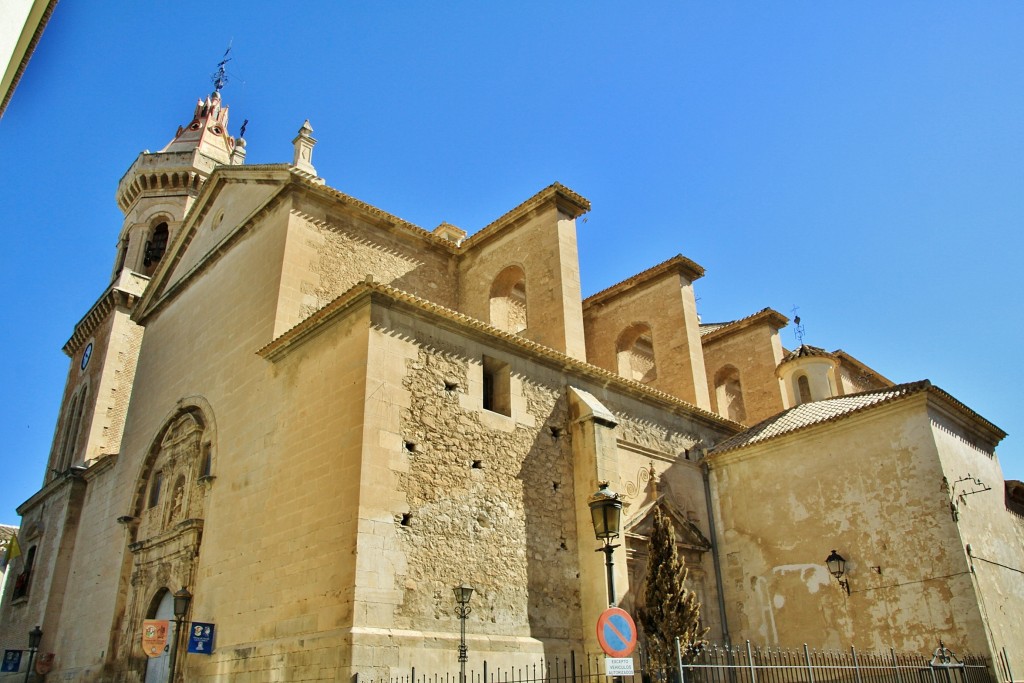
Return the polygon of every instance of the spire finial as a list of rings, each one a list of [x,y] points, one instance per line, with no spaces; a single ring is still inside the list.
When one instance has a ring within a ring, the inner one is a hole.
[[[219,93],[227,82],[228,78],[226,74],[226,64],[232,59],[228,56],[231,49],[231,40],[229,44],[221,60],[218,64],[217,70],[211,77],[214,84],[214,92]]]

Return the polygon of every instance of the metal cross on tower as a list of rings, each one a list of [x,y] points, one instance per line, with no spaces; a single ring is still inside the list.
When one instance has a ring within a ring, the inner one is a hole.
[[[798,308],[795,304],[790,312],[793,314],[794,332],[799,345],[803,346],[804,328],[801,322],[801,317],[797,314]]]
[[[231,46],[230,42],[221,60],[218,64],[218,67],[216,71],[211,77],[215,87],[215,92],[220,92],[228,80],[226,72],[226,64],[232,59],[228,56],[231,50]]]

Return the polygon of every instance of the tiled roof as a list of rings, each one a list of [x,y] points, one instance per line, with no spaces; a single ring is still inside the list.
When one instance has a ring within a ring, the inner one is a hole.
[[[699,328],[700,334],[702,337],[713,332],[733,324],[735,321],[729,321],[727,322],[700,324]]]
[[[683,275],[691,282],[704,276],[705,271],[699,264],[679,254],[667,260],[590,296],[583,300],[583,308],[608,301],[635,288],[660,277],[669,272],[677,272]]]
[[[838,420],[872,406],[902,398],[933,387],[927,379],[919,382],[903,384],[884,389],[828,399],[799,405],[761,422],[745,431],[718,444],[710,453],[717,454],[776,438],[815,425]]]
[[[804,344],[801,344],[801,346],[785,355],[780,364],[784,363],[804,357],[833,357],[833,354],[829,353],[825,349]]]
[[[724,330],[720,336],[724,337],[764,321],[770,324],[776,329],[780,329],[789,323],[788,318],[773,309],[767,307],[757,312],[740,319],[726,322],[701,324],[700,329],[701,338],[716,335],[720,330]]]

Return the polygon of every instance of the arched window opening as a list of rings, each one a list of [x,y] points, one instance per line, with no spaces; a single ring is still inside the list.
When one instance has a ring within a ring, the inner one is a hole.
[[[169,230],[167,222],[160,222],[154,229],[151,238],[147,243],[145,253],[144,264],[147,268],[159,262],[165,253],[169,237]]]
[[[59,448],[54,468],[58,472],[64,472],[72,465],[77,448],[83,414],[87,400],[87,387],[82,387],[73,397],[70,403],[66,414]]]
[[[513,333],[519,333],[527,329],[527,301],[525,273],[521,267],[513,265],[502,270],[492,283],[490,294],[490,323],[500,329]]]
[[[797,379],[797,391],[799,399],[797,403],[801,404],[811,402],[812,400],[808,377],[802,373]]]
[[[617,350],[618,371],[621,376],[645,383],[649,383],[657,378],[657,370],[654,353],[653,338],[650,326],[645,323],[636,323],[626,330],[620,335]]]
[[[719,370],[715,377],[715,390],[719,414],[736,422],[744,422],[747,417],[743,398],[741,381],[738,369],[733,366],[729,365]]]

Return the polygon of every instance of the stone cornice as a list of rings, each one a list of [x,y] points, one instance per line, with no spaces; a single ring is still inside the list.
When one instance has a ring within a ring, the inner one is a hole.
[[[590,204],[587,199],[561,184],[556,182],[542,190],[487,225],[462,242],[462,249],[470,248],[486,243],[496,238],[505,230],[513,226],[547,204],[554,203],[558,210],[574,219],[590,211]]]
[[[379,305],[392,308],[399,308],[463,335],[478,337],[488,344],[502,346],[516,353],[530,356],[536,362],[563,372],[571,372],[602,386],[614,386],[618,391],[645,402],[653,401],[678,414],[690,417],[713,427],[735,433],[742,430],[742,426],[663,392],[576,359],[541,344],[501,330],[479,320],[383,284],[368,280],[356,285],[258,351],[258,355],[272,362],[279,362],[295,348],[322,332],[332,320],[343,317],[361,305]]]
[[[368,217],[379,226],[402,232],[417,239],[426,241],[453,253],[459,253],[459,246],[450,240],[439,236],[421,227],[329,186],[316,182],[297,170],[292,169],[295,176],[294,182],[296,187],[302,187],[343,206],[351,208]]]
[[[116,282],[109,287],[76,325],[73,333],[63,347],[63,352],[69,357],[73,357],[115,308],[122,308],[130,313],[136,306],[145,289],[148,277],[126,270],[122,271]]]
[[[783,328],[789,323],[789,319],[782,314],[770,308],[764,308],[756,313],[738,320],[731,322],[701,336],[702,344],[713,342],[760,324],[767,324],[776,330]]]
[[[463,254],[473,238],[467,239],[460,245],[342,192],[318,182],[286,164],[217,166],[203,186],[195,203],[183,220],[182,227],[152,277],[153,284],[147,290],[137,311],[137,321],[141,322],[161,308],[188,285],[194,276],[206,269],[259,220],[293,192],[306,192],[342,206],[351,208],[373,220],[378,226],[394,230],[455,255]],[[164,286],[166,280],[180,261],[209,208],[223,187],[233,182],[281,183],[281,189],[258,207],[209,254],[204,256],[188,273],[182,275],[169,287]],[[487,232],[495,234],[546,202],[554,201],[582,214],[581,208],[589,209],[589,203],[579,195],[556,183],[537,194],[480,231],[477,235]]]
[[[691,282],[704,276],[705,271],[701,266],[693,261],[681,255],[676,256],[588,297],[582,303],[584,309],[594,306],[605,304],[631,291],[671,274],[679,274]]]

